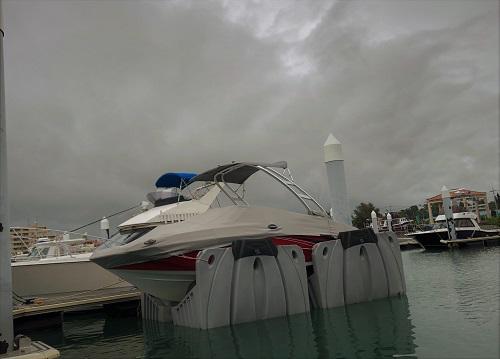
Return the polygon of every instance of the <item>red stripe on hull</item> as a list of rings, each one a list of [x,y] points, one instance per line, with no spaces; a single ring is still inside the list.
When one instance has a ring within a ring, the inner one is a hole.
[[[192,251],[180,255],[172,256],[167,258],[154,261],[124,265],[112,269],[138,270],[171,271],[195,271],[196,259],[199,251]],[[284,245],[298,245],[303,251],[306,263],[312,261],[312,247],[317,243],[333,239],[329,236],[287,236],[285,237],[276,237],[272,238],[272,242],[277,246]]]
[[[172,256],[167,258],[154,261],[124,265],[112,269],[139,270],[177,271],[194,271],[195,269],[196,258],[199,252],[200,251],[193,251],[184,254],[181,256]]]

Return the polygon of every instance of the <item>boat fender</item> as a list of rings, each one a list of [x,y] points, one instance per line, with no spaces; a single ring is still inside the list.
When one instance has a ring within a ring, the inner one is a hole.
[[[283,246],[278,246],[278,252],[277,261],[284,287],[286,303],[287,314],[291,315],[310,311],[307,274],[306,269],[304,253],[300,247],[296,245],[287,245]]]
[[[277,257],[278,253],[277,247],[273,244],[271,239],[257,240],[237,240],[232,242],[232,250],[235,261],[241,258],[255,256],[270,256]]]
[[[390,296],[401,295],[406,292],[406,288],[404,272],[399,243],[394,232],[377,233],[378,239],[377,247],[378,246],[386,272],[388,283]]]
[[[344,280],[343,276],[344,250],[342,244],[337,240],[331,240],[318,243],[313,246],[312,259],[314,269],[314,273],[309,277],[311,291],[310,292],[313,304],[318,307],[323,309],[344,306]]]
[[[343,282],[344,284],[344,304],[350,304],[364,302],[387,297],[389,296],[389,291],[386,271],[383,260],[377,245],[378,241],[377,237],[372,229],[363,229],[354,231],[342,232],[338,235],[344,248]]]

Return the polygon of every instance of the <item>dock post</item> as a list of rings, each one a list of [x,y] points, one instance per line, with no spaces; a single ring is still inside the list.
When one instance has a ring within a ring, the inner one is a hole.
[[[390,213],[390,211],[387,215],[387,230],[390,232],[392,232],[392,217]]]
[[[13,328],[12,305],[12,295],[11,256],[10,223],[9,225],[9,207],[7,187],[7,174],[6,135],[4,79],[3,60],[3,39],[4,35],[0,1],[0,101],[0,355],[13,349]]]
[[[371,214],[372,227],[374,232],[377,233],[379,232],[379,229],[377,215],[375,211],[372,211]]]
[[[451,240],[457,240],[453,216],[452,203],[450,193],[446,186],[443,186],[441,190],[442,197],[443,203],[443,207],[446,220],[447,227],[448,233],[448,238]]]
[[[344,158],[342,152],[342,145],[331,133],[324,144],[324,160],[326,168],[331,198],[331,203],[332,209],[331,213],[334,220],[345,224],[352,225],[351,212],[347,192],[346,179],[344,165]]]
[[[110,238],[109,233],[110,223],[109,225],[109,220],[104,216],[100,222],[100,227],[102,232],[103,237],[108,239]]]

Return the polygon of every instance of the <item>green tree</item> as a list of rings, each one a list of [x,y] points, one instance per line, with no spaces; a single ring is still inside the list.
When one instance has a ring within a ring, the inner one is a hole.
[[[405,217],[412,220],[415,220],[419,214],[419,210],[418,206],[414,205],[413,205],[410,207],[399,211],[399,216],[401,217]]]
[[[358,228],[364,228],[366,223],[371,220],[371,212],[374,211],[379,215],[379,209],[375,207],[372,203],[368,202],[370,203],[360,203],[353,212],[352,219],[353,226],[357,227]]]

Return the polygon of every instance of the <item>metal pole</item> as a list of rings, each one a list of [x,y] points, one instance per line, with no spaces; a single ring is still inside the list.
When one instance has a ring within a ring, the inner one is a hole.
[[[390,212],[387,215],[387,227],[388,231],[392,232],[392,216]]]
[[[374,232],[377,233],[379,232],[378,220],[377,215],[375,211],[372,211],[371,214],[372,227]]]
[[[342,152],[342,144],[330,133],[324,145],[324,160],[326,168],[331,197],[332,212],[332,216],[335,221],[344,223],[352,226],[351,212],[347,192],[346,179],[344,167],[344,158]]]
[[[432,206],[430,202],[427,202],[428,211],[429,219],[429,223],[432,224],[434,223],[434,220],[432,210]]]
[[[492,185],[492,190],[488,192],[491,192],[493,196],[493,200],[495,207],[495,217],[498,216],[499,216],[499,210],[496,195],[496,191]],[[488,202],[487,199],[486,202]]]
[[[6,344],[8,345],[7,350],[11,352],[13,345],[13,329],[12,306],[12,287],[11,264],[11,249],[9,217],[9,207],[7,187],[7,166],[6,143],[5,108],[4,80],[3,57],[3,39],[4,35],[0,0],[0,101],[0,348]]]
[[[447,227],[448,231],[448,235],[449,239],[453,240],[457,240],[456,234],[453,216],[452,203],[450,193],[446,186],[443,186],[441,190],[442,197],[443,203],[443,208],[446,220]]]

